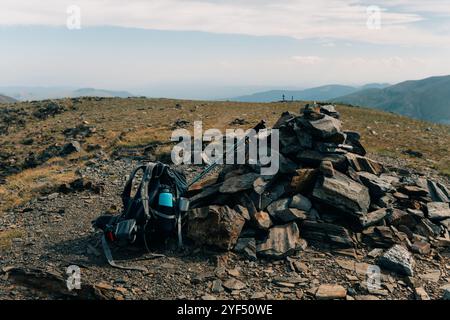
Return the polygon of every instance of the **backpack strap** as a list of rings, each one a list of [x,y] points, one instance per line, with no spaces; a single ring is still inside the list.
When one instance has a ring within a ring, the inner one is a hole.
[[[102,237],[102,245],[104,253],[109,265],[115,268],[126,270],[135,270],[145,272],[149,271],[144,267],[136,266],[123,266],[116,263],[113,259],[111,251],[107,242],[106,236],[105,233]]]
[[[140,165],[133,170],[128,179],[124,188],[124,190],[122,193],[122,199],[124,211],[127,214],[129,210],[133,201],[131,201],[131,191],[133,183],[134,178],[139,170],[141,170],[144,172],[146,171],[147,165]]]
[[[157,170],[160,168],[161,163],[149,163],[146,168],[144,174],[141,186],[140,187],[140,198],[142,202],[142,206],[144,210],[144,213],[147,219],[151,218],[151,211],[150,204],[154,199],[158,191],[160,183],[159,178],[162,173],[158,174]],[[152,188],[149,191],[149,183],[153,180]]]

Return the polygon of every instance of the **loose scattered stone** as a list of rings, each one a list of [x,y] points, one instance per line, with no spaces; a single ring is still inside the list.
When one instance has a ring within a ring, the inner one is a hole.
[[[236,290],[241,290],[245,288],[246,286],[246,284],[239,280],[234,278],[231,278],[229,279],[223,283],[223,287],[231,291]]]
[[[327,284],[323,284],[321,285],[320,285],[315,295],[318,300],[342,299],[346,298],[347,292],[347,291],[344,287],[340,285]]]
[[[212,282],[212,286],[211,291],[214,293],[220,293],[224,291],[222,284],[222,281],[219,279],[217,279]]]
[[[418,253],[422,255],[426,255],[430,253],[431,251],[431,247],[430,243],[423,241],[417,241],[412,244],[411,249],[413,252]]]
[[[401,274],[409,276],[413,276],[414,272],[414,268],[415,262],[412,256],[406,248],[400,245],[394,245],[382,255],[378,261],[378,264],[382,267],[388,270]]]

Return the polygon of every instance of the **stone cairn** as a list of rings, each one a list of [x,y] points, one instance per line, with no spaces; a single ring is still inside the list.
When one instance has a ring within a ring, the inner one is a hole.
[[[243,254],[247,259],[254,260],[259,257],[279,259],[305,249],[308,243],[334,250],[351,250],[359,248],[376,249],[387,249],[379,259],[379,265],[406,275],[412,275],[414,264],[411,252],[426,255],[435,250],[448,252],[450,248],[450,194],[446,186],[417,175],[411,174],[408,170],[392,168],[388,170],[381,164],[366,157],[366,152],[360,141],[358,132],[342,131],[339,114],[332,105],[305,106],[300,115],[284,112],[273,128],[279,129],[280,143],[280,170],[275,176],[261,176],[257,165],[228,165],[215,177],[191,188],[191,209],[188,216],[187,237],[199,245],[213,246],[223,250],[233,250]]]

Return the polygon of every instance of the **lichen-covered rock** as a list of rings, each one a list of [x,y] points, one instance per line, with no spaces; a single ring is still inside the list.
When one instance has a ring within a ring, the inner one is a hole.
[[[410,276],[413,276],[415,263],[414,259],[410,252],[402,245],[395,245],[388,250],[379,258],[378,263],[381,267],[399,274]]]

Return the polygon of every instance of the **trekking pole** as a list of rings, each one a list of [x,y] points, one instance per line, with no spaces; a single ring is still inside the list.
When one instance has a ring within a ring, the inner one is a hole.
[[[240,145],[247,140],[247,139],[246,135],[245,137],[241,139],[235,143],[219,158],[214,161],[214,162],[210,164],[198,175],[189,183],[188,188],[200,180],[205,176],[221,162],[230,151],[235,152]],[[253,128],[252,129],[254,130],[258,133],[260,130],[265,128],[265,122],[266,121],[262,120]]]

